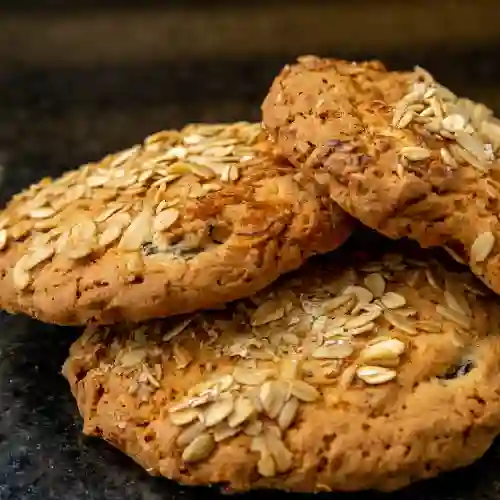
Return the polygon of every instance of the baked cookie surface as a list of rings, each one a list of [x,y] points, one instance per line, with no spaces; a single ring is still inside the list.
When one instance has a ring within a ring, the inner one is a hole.
[[[263,104],[263,120],[268,131],[288,158],[297,165],[316,172],[317,179],[329,185],[332,197],[348,212],[369,226],[392,238],[411,237],[424,246],[444,246],[456,260],[463,261],[496,292],[500,294],[500,148],[500,123],[486,106],[458,97],[434,80],[432,76],[420,68],[410,72],[387,71],[378,61],[358,63],[303,56],[297,64],[285,67],[275,81]]]
[[[156,321],[137,326],[89,327],[73,345],[63,369],[84,420],[84,433],[100,436],[132,457],[152,474],[162,475],[187,484],[218,484],[235,492],[255,488],[276,488],[294,491],[360,490],[367,489],[393,490],[416,480],[471,463],[485,452],[500,430],[500,367],[499,306],[482,294],[485,289],[469,274],[449,272],[433,262],[404,260],[398,255],[387,255],[382,259],[349,267],[335,262],[333,256],[319,258],[250,298],[233,303],[224,310]]]
[[[136,321],[182,313],[213,306],[251,294],[267,285],[283,273],[299,267],[309,256],[334,249],[346,239],[351,231],[350,219],[329,197],[323,186],[299,172],[287,161],[275,155],[271,146],[264,137],[258,124],[242,123],[215,125],[190,125],[180,131],[165,131],[148,137],[143,144],[67,173],[55,180],[46,179],[14,197],[0,217],[0,307],[12,312],[23,312],[48,322],[63,324],[81,324],[91,320],[103,323],[131,320]]]

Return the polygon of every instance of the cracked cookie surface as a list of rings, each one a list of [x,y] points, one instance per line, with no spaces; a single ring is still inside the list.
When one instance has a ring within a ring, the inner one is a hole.
[[[306,56],[300,59],[297,64],[285,67],[275,80],[263,104],[263,121],[270,135],[293,163],[307,170],[314,170],[317,179],[329,186],[332,197],[348,212],[368,226],[392,238],[411,237],[425,247],[442,246],[457,260],[466,264],[493,290],[500,294],[500,123],[486,106],[456,96],[420,67],[408,72],[389,71],[378,61],[357,63]]]
[[[234,492],[257,488],[275,488],[301,492],[368,489],[394,490],[416,480],[471,463],[487,450],[500,429],[500,310],[490,292],[469,273],[449,272],[436,262],[388,254],[375,261],[339,261],[337,255],[319,257],[255,295],[229,305],[225,310],[206,312],[131,326],[89,327],[73,345],[63,369],[84,420],[84,433],[100,436],[129,455],[152,474],[165,476],[186,484],[218,484]]]
[[[207,125],[190,125],[180,131],[165,131],[150,136],[141,144],[70,172],[55,180],[46,179],[14,197],[0,217],[0,306],[11,312],[23,312],[45,321],[62,324],[82,324],[88,321],[107,323],[130,320],[137,321],[183,313],[214,306],[251,294],[269,284],[279,276],[300,266],[309,256],[334,249],[348,237],[351,231],[351,220],[329,197],[322,186],[276,155],[257,124],[242,123]]]

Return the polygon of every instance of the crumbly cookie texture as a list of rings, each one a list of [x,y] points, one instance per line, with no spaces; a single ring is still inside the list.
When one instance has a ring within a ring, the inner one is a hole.
[[[0,217],[0,306],[11,312],[23,312],[48,322],[63,324],[81,324],[91,320],[106,323],[128,320],[137,321],[194,311],[249,295],[266,286],[283,273],[299,267],[309,256],[334,249],[346,239],[352,230],[349,218],[330,198],[324,187],[275,154],[258,124],[243,123],[211,125],[190,125],[180,131],[167,131],[152,135],[141,144],[70,172],[55,180],[46,179],[14,197]]]
[[[440,84],[425,70],[418,68],[411,72],[388,72],[380,62],[355,63],[338,60],[320,59],[312,56],[300,58],[297,64],[285,67],[275,81],[263,105],[263,119],[268,131],[283,151],[295,164],[315,171],[317,179],[329,185],[332,197],[347,211],[367,225],[392,238],[411,237],[424,246],[444,246],[455,259],[469,265],[473,272],[500,294],[500,161],[500,123],[486,106],[457,96]]]
[[[416,480],[471,463],[484,453],[500,430],[500,365],[499,308],[470,273],[449,273],[435,263],[387,255],[383,259],[346,267],[334,262],[332,256],[319,258],[250,298],[233,303],[223,310],[152,322],[137,326],[89,327],[73,345],[63,369],[84,420],[84,433],[100,436],[128,454],[152,474],[165,476],[186,484],[216,483],[235,491],[269,487],[293,491],[317,491],[370,489],[393,490]]]

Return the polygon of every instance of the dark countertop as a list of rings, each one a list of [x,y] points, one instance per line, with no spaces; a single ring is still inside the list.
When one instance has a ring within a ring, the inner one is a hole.
[[[297,42],[284,54],[281,42],[275,52],[267,46],[266,52],[234,57],[234,52],[224,56],[202,54],[198,59],[186,58],[139,61],[136,56],[130,64],[122,57],[78,63],[51,61],[44,65],[39,51],[36,57],[5,50],[3,38],[0,54],[0,203],[15,192],[46,175],[56,175],[67,169],[138,141],[147,134],[162,128],[177,127],[188,121],[228,121],[241,119],[258,120],[260,102],[273,76],[284,62],[307,47]],[[70,344],[78,336],[78,330],[48,326],[21,316],[15,317],[0,313],[0,500],[59,500],[63,499],[88,500],[159,500],[218,496],[217,490],[180,488],[166,480],[150,477],[129,459],[99,440],[86,438],[80,434],[81,423],[67,385],[59,372]],[[379,51],[363,48],[320,45],[323,53],[359,56],[375,54],[397,67],[408,67],[418,63],[426,66],[453,89],[485,101],[500,112],[500,59],[500,41],[487,42],[466,48],[443,44],[440,48],[425,45],[402,49],[396,44]],[[383,497],[395,500],[437,500],[500,499],[500,447],[498,443],[483,459],[467,469],[444,475],[438,479],[421,483],[389,496],[369,494],[343,495],[357,500]],[[262,493],[262,497],[276,498],[276,494]],[[186,34],[196,41],[196,33]],[[2,15],[0,11],[0,34],[2,30]]]

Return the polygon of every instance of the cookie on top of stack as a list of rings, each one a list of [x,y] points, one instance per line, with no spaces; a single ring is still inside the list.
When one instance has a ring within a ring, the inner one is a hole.
[[[44,180],[14,197],[0,217],[0,307],[58,324],[87,325],[73,346],[63,369],[84,420],[84,432],[103,437],[151,472],[188,484],[219,484],[238,492],[260,487],[308,492],[373,488],[388,491],[472,462],[486,451],[500,431],[500,301],[500,255],[498,215],[500,124],[485,106],[454,95],[420,67],[411,72],[390,72],[379,62],[358,63],[307,56],[281,70],[263,103],[263,126],[249,123],[189,125],[182,130],[156,133],[140,144],[52,180]],[[393,239],[409,237],[424,247],[441,247],[469,270],[422,249],[415,256],[407,247],[390,242],[387,252],[373,247],[365,259],[355,256],[368,230],[355,220]],[[354,231],[357,237],[342,245]]]
[[[309,256],[333,250],[349,236],[351,226],[350,219],[330,198],[324,187],[280,157],[256,124],[237,123],[224,125],[190,125],[180,131],[165,131],[150,136],[141,144],[70,172],[55,180],[44,180],[18,195],[9,203],[0,220],[2,249],[0,256],[0,306],[9,311],[26,313],[47,322],[69,325],[80,325],[90,321],[113,323],[121,321],[139,321],[217,306],[255,292],[270,283],[283,273],[299,267]]]
[[[308,56],[300,58],[297,64],[285,67],[275,80],[262,106],[264,123],[268,132],[285,156],[302,170],[310,172],[328,187],[332,197],[342,208],[365,224],[391,238],[411,237],[424,247],[443,246],[455,260],[465,264],[497,294],[500,290],[500,122],[485,105],[457,96],[420,67],[410,72],[389,71],[378,61],[359,63]]]

